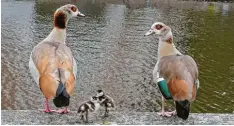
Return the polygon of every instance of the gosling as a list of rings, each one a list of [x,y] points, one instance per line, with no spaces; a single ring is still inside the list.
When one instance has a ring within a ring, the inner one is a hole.
[[[105,94],[103,90],[97,90],[97,92],[96,96],[99,100],[100,101],[100,105],[103,107],[105,107],[105,112],[104,117],[108,117],[109,115],[109,111],[111,108],[115,108],[114,100],[109,96]]]
[[[97,97],[94,96],[90,98],[90,101],[87,101],[79,106],[77,113],[80,115],[82,121],[85,121],[83,122],[88,123],[88,116],[89,112],[94,113],[98,112],[97,111],[100,107],[100,102],[98,98],[98,97]],[[84,118],[85,116],[85,120]]]

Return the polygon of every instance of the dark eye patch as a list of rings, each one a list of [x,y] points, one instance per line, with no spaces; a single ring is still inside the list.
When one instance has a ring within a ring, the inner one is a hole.
[[[71,9],[74,13],[75,12],[77,11],[77,8],[74,6],[72,6]]]
[[[102,99],[100,96],[99,98],[100,102]]]
[[[98,97],[101,102],[103,98],[104,100],[104,96],[99,96],[101,97]]]
[[[154,27],[158,30],[160,30],[163,26],[159,24],[158,24]]]
[[[103,91],[101,90],[96,91],[99,93],[100,93]]]

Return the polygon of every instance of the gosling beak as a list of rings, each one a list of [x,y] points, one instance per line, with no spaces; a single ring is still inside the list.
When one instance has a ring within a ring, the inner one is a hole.
[[[155,32],[153,30],[149,30],[144,36],[148,36],[153,34]]]
[[[78,12],[77,16],[81,17],[85,17],[85,15],[80,12]]]

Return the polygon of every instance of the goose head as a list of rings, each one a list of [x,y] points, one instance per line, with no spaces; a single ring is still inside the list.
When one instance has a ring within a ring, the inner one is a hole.
[[[101,90],[97,90],[97,92],[96,96],[99,97],[104,95],[104,94],[103,90],[99,89]]]
[[[75,17],[84,17],[85,15],[81,13],[75,5],[71,4],[67,4],[63,6],[62,6],[55,11],[54,16],[54,27],[61,29],[65,29],[67,24],[68,20]]]
[[[152,24],[151,29],[143,36],[147,36],[155,34],[156,36],[161,37],[163,37],[169,35],[167,34],[172,35],[171,30],[171,28],[163,23],[161,22],[154,22],[156,23]]]

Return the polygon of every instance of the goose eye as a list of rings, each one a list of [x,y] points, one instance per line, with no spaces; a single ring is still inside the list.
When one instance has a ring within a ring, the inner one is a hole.
[[[75,12],[77,11],[77,8],[74,6],[72,6],[71,9],[74,13]]]
[[[158,30],[160,30],[163,26],[159,24],[154,27]]]

